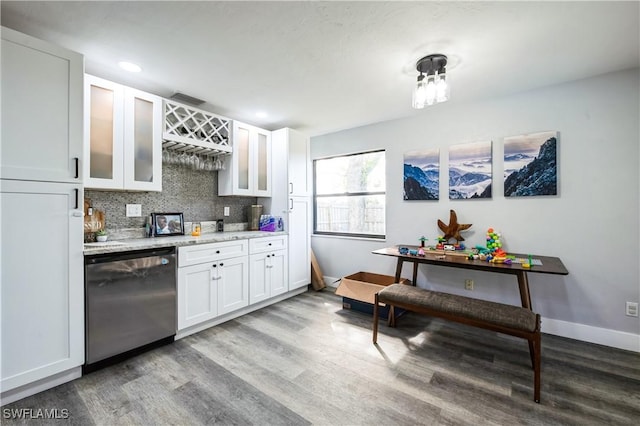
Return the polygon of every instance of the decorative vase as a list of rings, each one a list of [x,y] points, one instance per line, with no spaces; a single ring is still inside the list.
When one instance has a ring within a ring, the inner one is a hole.
[[[98,242],[106,242],[108,238],[108,236],[106,235],[97,235],[96,238]]]

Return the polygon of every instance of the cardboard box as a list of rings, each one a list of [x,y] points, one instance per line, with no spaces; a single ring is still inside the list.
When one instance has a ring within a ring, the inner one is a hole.
[[[371,315],[373,314],[373,306],[375,294],[387,286],[396,283],[395,278],[396,277],[366,272],[356,272],[358,273],[343,277],[336,291],[336,295],[343,296],[343,309],[351,309]],[[389,307],[383,304],[378,308],[379,317],[387,319]],[[406,284],[411,284],[410,280],[401,278],[399,283]],[[400,314],[402,310],[396,309],[396,317]]]

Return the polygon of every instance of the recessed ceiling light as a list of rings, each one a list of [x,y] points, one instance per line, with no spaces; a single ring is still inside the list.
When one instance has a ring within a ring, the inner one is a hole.
[[[257,118],[261,118],[263,119],[268,117],[268,115],[267,113],[263,111],[258,111],[260,112],[256,112],[256,114],[255,114]]]
[[[140,66],[136,64],[129,62],[126,61],[122,61],[118,63],[119,67],[129,72],[139,72],[142,70]]]

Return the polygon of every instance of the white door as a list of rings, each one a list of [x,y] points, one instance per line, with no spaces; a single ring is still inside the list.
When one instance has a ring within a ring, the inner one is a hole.
[[[271,253],[270,260],[270,296],[272,297],[287,292],[289,287],[288,278],[288,255],[286,250],[280,250]]]
[[[213,318],[217,315],[218,299],[217,287],[218,275],[212,263],[205,263],[201,264],[178,268],[178,329],[181,330]]]
[[[289,201],[290,205],[289,218],[289,290],[293,290],[308,285],[311,278],[310,243],[311,227],[311,202],[309,197],[290,197]]]
[[[9,179],[82,183],[82,171],[83,67],[83,59],[81,55],[3,27],[1,49],[1,137],[1,178]]]
[[[218,313],[221,315],[231,312],[243,307],[248,306],[249,301],[248,256],[243,256],[234,258],[226,259],[217,262],[218,273],[220,278],[218,281]]]
[[[54,183],[2,180],[1,185],[1,224],[2,246],[0,267],[1,271],[1,377],[1,389],[6,391],[82,365],[84,361],[84,312],[82,187],[78,185]]]
[[[305,135],[293,130],[289,130],[288,164],[289,184],[289,195],[300,196],[306,196],[311,195],[311,173],[310,150],[309,138]]]
[[[250,269],[249,273],[250,279],[249,300],[251,305],[252,304],[265,299],[269,297],[268,274],[269,267],[267,253],[262,253],[258,254],[250,255]]]

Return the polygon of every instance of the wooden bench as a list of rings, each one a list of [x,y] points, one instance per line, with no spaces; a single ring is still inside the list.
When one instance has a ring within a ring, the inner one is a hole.
[[[462,296],[432,291],[404,284],[393,284],[378,292],[375,296],[373,319],[373,343],[377,345],[378,319],[378,311],[379,303],[384,303],[390,306],[388,321],[389,326],[395,326],[395,316],[392,308],[398,307],[406,310],[423,314],[523,338],[528,341],[532,365],[534,370],[534,399],[535,403],[540,403],[540,390],[541,344],[540,315],[522,307],[475,299]]]

